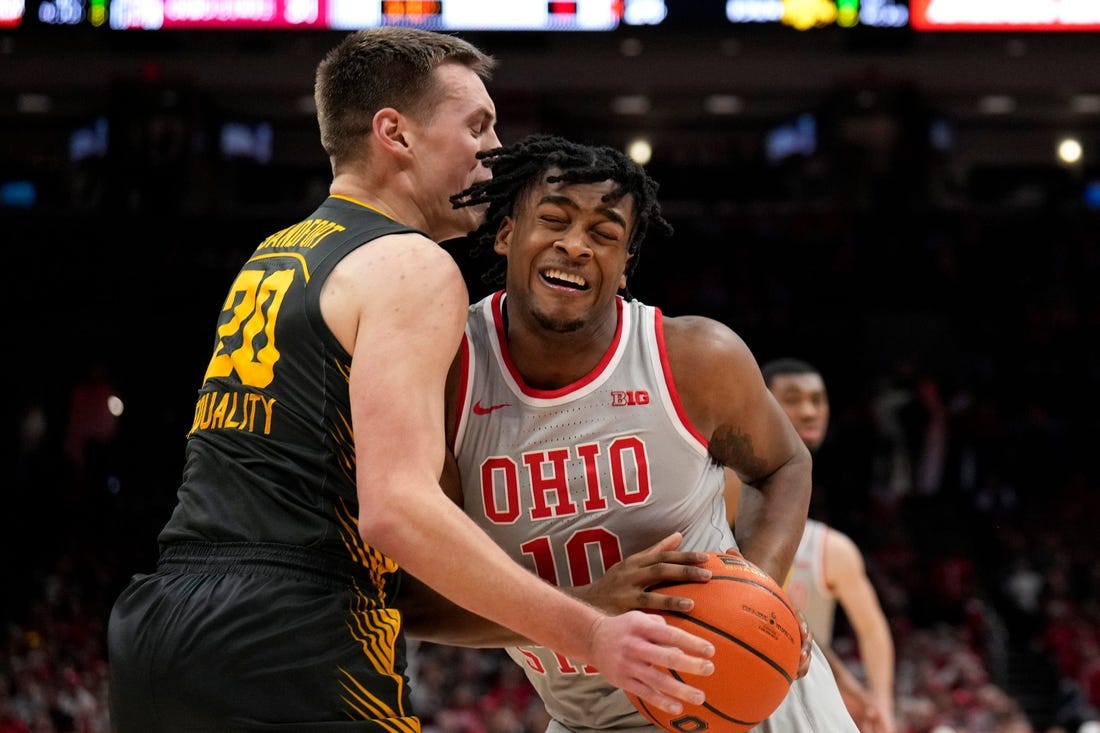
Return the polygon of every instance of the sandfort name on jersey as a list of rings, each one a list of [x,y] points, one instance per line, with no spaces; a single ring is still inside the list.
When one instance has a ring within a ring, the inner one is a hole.
[[[313,249],[328,235],[345,231],[346,227],[338,223],[319,218],[313,218],[301,222],[271,235],[257,248],[257,252],[265,250],[290,248],[301,249]]]

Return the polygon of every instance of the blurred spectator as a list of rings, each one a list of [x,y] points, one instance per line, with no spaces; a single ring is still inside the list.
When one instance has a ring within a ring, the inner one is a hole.
[[[455,685],[445,705],[436,715],[436,726],[441,733],[488,733],[484,712],[480,704],[479,692],[474,680],[460,679]]]

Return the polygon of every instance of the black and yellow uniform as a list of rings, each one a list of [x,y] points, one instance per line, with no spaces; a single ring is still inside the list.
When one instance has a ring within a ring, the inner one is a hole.
[[[351,425],[349,382],[351,357],[323,322],[319,297],[326,278],[343,256],[379,236],[414,231],[353,200],[332,195],[308,218],[265,239],[243,266],[232,285],[218,319],[214,350],[198,397],[176,509],[159,536],[160,556],[155,573],[135,576],[114,605],[109,623],[111,717],[117,733],[193,732],[242,730],[420,732],[420,721],[410,713],[404,641],[399,613],[389,605],[400,576],[398,565],[359,538],[354,446]]]

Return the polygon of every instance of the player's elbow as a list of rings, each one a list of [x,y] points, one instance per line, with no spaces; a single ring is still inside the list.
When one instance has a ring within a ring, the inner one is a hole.
[[[422,471],[406,470],[403,466],[383,465],[378,456],[372,456],[361,466],[357,476],[359,509],[358,514],[358,531],[360,536],[368,545],[388,554],[388,550],[400,548],[413,539],[409,535],[425,521],[424,516],[431,516],[422,496],[426,494],[443,501],[436,477]]]
[[[372,507],[369,511],[360,511],[358,522],[358,531],[361,538],[368,546],[373,547],[385,553],[390,554],[389,548],[399,546],[400,520],[387,508]]]
[[[407,516],[407,503],[390,497],[383,498],[377,497],[365,501],[361,493],[360,498],[360,509],[358,515],[358,532],[361,538],[367,545],[393,557],[393,552],[409,541],[408,534],[411,527],[415,526],[414,518]]]

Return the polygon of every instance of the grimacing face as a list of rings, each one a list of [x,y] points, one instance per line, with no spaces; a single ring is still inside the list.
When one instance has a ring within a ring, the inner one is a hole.
[[[561,332],[576,331],[613,309],[614,296],[627,284],[625,272],[630,256],[627,250],[633,218],[633,196],[606,203],[601,198],[616,187],[612,180],[594,183],[541,183],[530,190],[501,227],[495,246],[496,252],[508,257],[507,287],[510,301],[521,305],[542,327]]]

